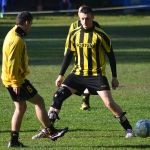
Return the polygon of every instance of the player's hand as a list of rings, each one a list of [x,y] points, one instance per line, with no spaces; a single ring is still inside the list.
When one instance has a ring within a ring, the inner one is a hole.
[[[56,86],[59,87],[60,87],[64,79],[64,76],[60,75],[59,75],[56,80],[55,83]]]
[[[119,86],[119,82],[117,78],[115,77],[113,77],[112,80],[112,88],[115,89]]]
[[[13,90],[17,96],[20,92],[20,87],[13,87]]]

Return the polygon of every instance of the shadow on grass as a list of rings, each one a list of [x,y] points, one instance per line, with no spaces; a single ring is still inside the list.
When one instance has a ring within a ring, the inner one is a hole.
[[[142,149],[146,149],[150,148],[150,145],[116,145],[112,146],[97,146],[95,147],[102,148],[107,148],[107,149],[111,148],[115,149],[120,148],[125,148],[123,149],[130,148]],[[93,146],[93,148],[94,148],[94,147]]]
[[[22,130],[19,132],[37,132],[39,130],[35,129],[37,130],[34,129],[32,130]],[[11,131],[9,130],[0,130],[0,133],[9,133]]]
[[[83,149],[90,149],[88,148],[95,149],[102,149],[100,148],[105,149],[114,149],[114,150],[122,148],[123,150],[128,148],[141,149],[149,149],[150,147],[150,145],[149,144],[145,145],[147,144],[143,145],[112,145],[108,146],[110,145],[106,145],[92,146],[87,146],[81,145],[83,146],[73,145],[73,143],[70,147],[70,145],[63,146],[65,145],[57,146],[52,146],[52,145],[49,147],[54,148],[69,148],[73,149],[71,148],[78,149],[83,148],[81,149],[85,148]],[[45,146],[42,148],[47,148],[50,146]],[[36,147],[35,145],[34,147]],[[40,147],[39,145],[38,147]]]
[[[107,25],[103,27],[102,28],[112,37],[136,37],[134,38],[143,37],[149,37],[150,31],[149,25],[136,25],[138,26],[132,25],[128,26],[124,25],[120,26],[114,25]],[[66,38],[66,37],[68,33],[69,26],[33,26],[31,32],[32,33],[28,35],[27,38],[60,38]],[[12,26],[0,26],[1,36],[0,38],[3,39],[8,31],[9,31]],[[40,37],[39,36],[40,34]]]
[[[132,26],[127,26],[121,25],[123,26],[106,26],[104,27],[106,31],[112,38],[114,50],[118,50],[115,52],[117,60],[117,63],[145,63],[150,62],[150,51],[148,51],[150,48],[150,37],[149,39],[150,32],[150,28],[148,25]],[[33,27],[31,32],[32,33],[25,38],[30,39],[27,42],[29,57],[30,63],[32,65],[48,65],[52,64],[56,65],[61,63],[63,58],[65,39],[67,35],[69,26],[48,26],[50,27],[44,26],[33,26]],[[0,29],[1,32],[0,47],[2,46],[2,41],[5,36],[5,35],[10,28],[9,26],[5,27],[6,26],[1,26]],[[54,41],[48,40],[41,40],[40,42],[40,39],[51,39]],[[37,40],[33,41],[32,42],[32,38],[34,38]],[[1,56],[0,58],[0,63],[1,61]],[[58,40],[53,40],[53,39],[57,39]],[[113,38],[115,39],[113,42]]]
[[[135,51],[119,51],[115,52],[117,63],[127,63],[125,64],[132,63],[149,63],[150,61],[150,52],[146,51],[144,53],[144,51],[139,52]],[[41,57],[41,59],[39,55],[39,57],[34,56],[36,57],[32,58],[34,57],[30,57],[29,61],[31,65],[58,65],[62,63],[63,57],[64,56],[60,57],[57,57],[55,56],[48,57],[48,54],[47,57]]]
[[[77,132],[86,131],[84,132],[93,131],[110,131],[108,132],[121,131],[119,130],[105,130],[91,129],[69,129],[69,132]],[[36,132],[39,130],[35,129],[31,129],[33,130],[22,130],[19,132]],[[10,130],[0,130],[0,133],[3,133],[10,132]]]

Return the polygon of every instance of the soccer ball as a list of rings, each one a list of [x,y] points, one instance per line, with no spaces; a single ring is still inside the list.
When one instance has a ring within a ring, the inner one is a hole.
[[[142,119],[138,121],[137,122],[135,126],[134,133],[135,131],[135,136],[137,136],[145,138],[149,136],[150,136],[150,121],[145,119]]]

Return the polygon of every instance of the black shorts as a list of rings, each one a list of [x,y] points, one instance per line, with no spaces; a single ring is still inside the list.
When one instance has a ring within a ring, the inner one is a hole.
[[[17,94],[14,92],[12,87],[11,86],[6,88],[8,89],[8,90],[13,101],[23,101],[28,100],[35,96],[37,93],[37,91],[34,87],[29,81],[25,79],[25,82],[21,85],[20,90],[20,92],[21,93]]]
[[[77,93],[75,94],[81,95],[86,88],[89,90],[90,94],[95,95],[97,95],[97,91],[110,90],[110,88],[107,78],[104,76],[99,75],[97,76],[84,76],[76,75],[72,73],[68,75],[64,81],[63,84],[68,86],[69,87],[70,87],[77,90]]]

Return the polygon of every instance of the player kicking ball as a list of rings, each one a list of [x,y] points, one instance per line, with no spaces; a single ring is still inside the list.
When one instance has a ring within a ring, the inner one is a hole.
[[[43,98],[39,95],[37,90],[35,88],[26,77],[29,72],[28,66],[28,62],[27,49],[26,44],[24,40],[25,35],[28,34],[31,28],[33,18],[30,12],[26,11],[22,11],[24,12],[19,13],[16,18],[16,24],[8,33],[5,38],[3,45],[3,52],[2,73],[1,77],[4,85],[8,91],[11,97],[15,107],[15,110],[12,117],[11,124],[10,140],[8,144],[8,147],[26,147],[23,143],[19,141],[19,134],[23,117],[27,109],[27,101],[33,104],[34,104],[35,108],[36,115],[39,121],[45,129],[43,134],[45,137],[50,139],[54,141],[63,136],[67,131],[68,133],[68,128],[60,129],[56,129],[50,121],[46,110],[45,105]]]

